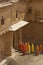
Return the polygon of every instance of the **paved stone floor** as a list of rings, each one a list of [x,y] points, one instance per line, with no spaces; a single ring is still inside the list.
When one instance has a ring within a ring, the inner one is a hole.
[[[15,53],[14,53],[12,57],[9,58],[11,59],[7,58],[9,59],[5,59],[4,63],[5,62],[4,64],[0,64],[1,65],[43,65],[43,55],[39,54],[41,55],[35,56],[33,54],[27,55],[22,56],[22,53],[17,53],[19,52]]]
[[[18,64],[19,65],[43,65],[43,55],[41,55],[35,56],[31,54],[32,55],[26,55],[22,56],[20,53],[19,56],[15,59]]]

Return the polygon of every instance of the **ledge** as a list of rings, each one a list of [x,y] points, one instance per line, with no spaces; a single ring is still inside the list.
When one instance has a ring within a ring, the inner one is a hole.
[[[3,2],[5,3],[0,3],[0,8],[12,5],[12,3],[8,2]]]

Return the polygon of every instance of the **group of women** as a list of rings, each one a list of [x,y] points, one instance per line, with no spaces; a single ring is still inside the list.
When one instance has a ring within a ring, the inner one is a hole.
[[[34,45],[33,42],[31,45],[29,42],[23,43],[24,42],[19,42],[18,45],[18,51],[20,51],[24,54],[23,55],[27,54],[31,54],[32,53],[36,55],[40,55],[38,54],[43,53],[43,48],[42,44],[37,45],[39,44]]]

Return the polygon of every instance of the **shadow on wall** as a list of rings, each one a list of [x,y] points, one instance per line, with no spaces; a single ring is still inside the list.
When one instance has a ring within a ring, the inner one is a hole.
[[[24,42],[27,41],[36,42],[40,43],[38,42],[42,43],[43,43],[43,23],[37,22],[30,22],[28,25],[23,28],[22,33],[23,40]]]
[[[25,11],[25,16],[24,20],[28,21],[31,20],[32,15],[31,17],[32,11],[32,7],[28,7],[30,8],[27,7],[26,13]]]
[[[27,0],[19,0],[19,2],[25,2]]]

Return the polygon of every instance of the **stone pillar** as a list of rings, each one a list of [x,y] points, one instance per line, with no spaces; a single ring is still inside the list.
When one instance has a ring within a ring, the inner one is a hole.
[[[12,33],[11,32],[7,32],[4,36],[5,47],[4,48],[5,52],[5,56],[10,56],[11,54],[11,47],[13,42],[12,37]]]
[[[0,61],[5,57],[4,52],[4,47],[5,43],[4,45],[4,40],[2,35],[0,35]]]
[[[17,42],[18,44],[17,39],[17,32],[15,30],[15,39],[14,39],[15,41],[14,46],[16,50],[17,48]]]
[[[22,31],[21,27],[19,31],[20,35],[19,34],[20,37],[20,41],[22,41]]]

